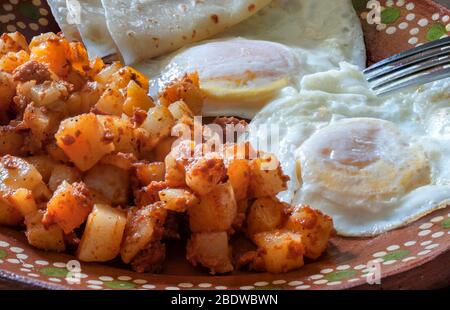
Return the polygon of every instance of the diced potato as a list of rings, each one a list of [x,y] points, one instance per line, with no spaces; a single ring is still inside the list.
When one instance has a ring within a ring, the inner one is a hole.
[[[12,206],[24,217],[28,215],[37,211],[38,209],[32,193],[29,189],[20,188],[9,194],[5,197],[8,203]]]
[[[176,120],[179,120],[186,116],[194,118],[193,117],[195,116],[189,107],[184,101],[180,100],[170,104],[169,107],[168,107],[173,116]]]
[[[16,226],[20,224],[23,220],[23,217],[21,213],[13,206],[6,202],[0,197],[0,225],[12,226]]]
[[[37,107],[34,103],[30,103],[26,108],[24,112],[23,119],[23,125],[30,129],[31,133],[28,137],[29,137],[28,143],[30,148],[36,153],[39,153],[42,148],[52,137],[57,130],[59,125],[60,119],[61,121],[59,114],[48,110],[46,107]]]
[[[47,81],[43,83],[35,85],[31,88],[30,95],[30,99],[34,102],[36,106],[43,106],[48,108],[52,110],[62,110],[66,101],[69,97],[69,90],[66,82],[60,81]]]
[[[32,190],[34,194],[38,194],[37,189],[40,189],[41,186],[45,186],[42,180],[42,177],[36,169],[36,168],[21,158],[15,157],[8,155],[6,155],[0,158],[0,191],[6,191],[15,190],[21,188]]]
[[[256,198],[263,197],[270,197],[275,196],[279,193],[287,189],[287,182],[290,178],[283,174],[279,161],[272,155],[268,154],[264,154],[250,162],[250,168],[251,174],[249,188],[249,195]]]
[[[176,137],[167,137],[163,139],[155,146],[155,147],[153,151],[155,161],[164,161],[166,157],[171,151],[172,147],[174,143],[178,138]]]
[[[237,205],[235,199],[233,190],[229,182],[213,186],[211,191],[205,196],[200,197],[200,202],[189,207],[188,211],[190,226],[192,232],[206,232],[229,231],[231,228],[237,214]]]
[[[113,75],[119,70],[123,67],[122,66],[119,62],[115,62],[108,66],[107,66],[100,71],[95,77],[95,81],[102,85],[105,89],[112,79]]]
[[[42,224],[42,220],[44,215],[44,210],[38,210],[33,213],[29,214],[25,219],[26,231],[25,233],[29,243],[33,246],[39,249],[49,251],[54,251],[61,252],[65,250],[64,235],[62,229],[57,225],[51,225],[46,227]]]
[[[125,101],[125,96],[117,89],[108,88],[103,94],[98,101],[95,106],[96,110],[103,114],[115,115],[116,116],[121,116],[123,111],[123,105]]]
[[[305,248],[305,256],[312,259],[316,259],[326,250],[330,236],[333,230],[333,222],[331,218],[317,210],[312,209],[308,206],[297,206],[285,225],[286,229],[299,233],[302,237]]]
[[[238,201],[246,199],[248,196],[248,189],[250,181],[250,171],[249,162],[244,159],[235,159],[230,161],[227,168],[227,174],[234,191],[236,200]]]
[[[251,206],[247,218],[247,232],[250,237],[254,236],[256,233],[274,230],[280,227],[283,223],[286,217],[285,205],[279,201],[275,198],[270,198],[258,198]]]
[[[166,182],[157,182],[153,181],[148,185],[134,192],[135,196],[135,203],[138,207],[143,206],[145,206],[160,201],[159,196],[159,192],[164,189],[168,188]]]
[[[19,156],[23,153],[22,148],[24,144],[24,136],[17,132],[6,127],[0,126],[0,156],[7,155],[7,154],[15,156]]]
[[[129,172],[111,165],[97,165],[89,171],[88,171],[83,180],[88,187],[100,193],[115,205],[125,205],[128,201],[130,190],[130,183]]]
[[[213,189],[215,185],[222,181],[226,175],[226,171],[223,159],[214,153],[209,153],[204,156],[197,159],[190,165],[187,167],[186,174],[186,183],[196,194],[201,195],[206,195]]]
[[[161,201],[165,203],[165,208],[172,211],[177,212],[185,212],[187,208],[194,205],[198,203],[198,200],[196,196],[190,192],[184,189],[175,189],[167,188],[169,189],[164,189],[159,192],[159,197]]]
[[[138,163],[134,164],[136,177],[143,186],[147,185],[154,181],[159,182],[164,181],[165,175],[165,166],[163,162],[156,162],[152,163]]]
[[[53,169],[48,183],[49,188],[54,192],[59,186],[63,181],[65,181],[70,184],[74,183],[81,180],[81,174],[76,168],[67,166],[68,165],[60,164],[56,164]]]
[[[254,241],[258,248],[258,255],[254,262],[251,265],[252,268],[259,271],[267,271],[271,273],[284,273],[302,267],[304,264],[304,247],[301,235],[297,233],[281,231],[275,231],[258,233],[254,237]]]
[[[66,39],[60,36],[51,33],[47,33],[33,38],[30,44],[30,59],[39,62],[47,64],[52,72],[63,78],[67,76],[71,68],[69,60],[70,53],[69,50],[69,44]]]
[[[163,226],[166,220],[167,212],[164,208],[164,204],[158,201],[157,203],[143,207],[139,209],[136,208],[129,211],[127,221],[124,238],[122,243],[120,252],[122,260],[126,263],[129,263],[139,252],[145,248],[152,242],[159,241],[163,233]]]
[[[37,156],[33,156],[22,158],[26,161],[35,167],[41,175],[44,182],[48,183],[49,180],[53,170],[57,163],[54,159],[47,155],[35,155]]]
[[[93,206],[93,202],[89,196],[88,188],[82,183],[78,183],[70,184],[64,181],[63,182],[54,193],[53,196],[47,205],[47,210],[43,219],[43,223],[47,228],[53,224],[58,224],[63,230],[67,234],[71,232],[76,228],[83,224],[91,211]]]
[[[210,269],[210,273],[213,274],[220,273],[218,274],[227,273],[233,271],[233,267],[231,257],[231,248],[228,242],[228,236],[226,232],[213,232],[211,233],[193,233],[188,243],[187,248],[187,260],[191,262],[195,266],[198,264]]]
[[[171,134],[171,130],[175,123],[174,119],[168,108],[163,106],[158,106],[148,109],[147,117],[141,126],[149,135],[148,140],[144,147],[146,149],[152,149],[163,139]]]
[[[88,218],[84,232],[76,254],[77,258],[82,261],[89,262],[104,262],[114,259],[119,253],[127,219],[124,211],[113,208],[108,205],[104,205],[96,204]]]
[[[200,115],[203,105],[204,97],[200,89],[199,84],[199,77],[197,73],[186,74],[182,79],[173,82],[165,88],[163,92],[160,94],[159,98],[162,105],[168,106],[172,103],[182,100],[186,103],[190,110],[196,115]]]
[[[151,97],[149,97],[146,90],[141,87],[134,81],[130,81],[127,87],[127,97],[123,105],[123,112],[132,118],[135,109],[140,109],[147,112],[150,108],[155,106],[155,105]]]
[[[89,57],[87,51],[84,46],[83,43],[79,42],[70,42],[69,45],[69,56],[68,58],[70,62],[72,67],[76,72],[80,72],[82,75],[86,75],[85,69],[90,67]]]
[[[21,33],[17,32],[12,32],[14,33],[3,33],[0,38],[0,55],[4,55],[9,52],[17,52],[21,50],[27,51],[28,52],[29,50],[28,45],[26,39]]]
[[[115,152],[130,153],[137,155],[139,147],[139,142],[136,136],[135,129],[132,123],[128,118],[113,116],[97,116],[97,118],[101,123],[104,127],[108,133],[111,140],[114,146]]]
[[[10,52],[0,58],[0,70],[8,73],[12,73],[16,68],[25,63],[30,59],[30,57],[28,53],[22,50],[21,51],[15,52]]]
[[[186,186],[185,175],[185,169],[183,163],[176,159],[172,153],[170,153],[165,159],[165,169],[166,167],[165,179],[169,187],[181,187]]]
[[[111,74],[113,75],[109,81],[110,87],[117,89],[125,89],[128,85],[130,81],[134,81],[139,86],[145,90],[148,90],[149,86],[149,82],[147,78],[143,74],[136,70],[130,67],[126,66]]]
[[[55,136],[57,141],[57,144],[77,167],[82,171],[86,171],[93,167],[103,156],[114,151],[114,146],[111,142],[103,127],[94,114],[84,114],[79,116],[67,119],[62,122],[58,131]]]

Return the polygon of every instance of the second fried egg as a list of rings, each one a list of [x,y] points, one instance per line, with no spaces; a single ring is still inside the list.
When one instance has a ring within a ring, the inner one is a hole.
[[[407,224],[435,210],[446,206],[450,201],[450,103],[450,79],[442,80],[384,98],[377,98],[369,89],[361,72],[352,66],[343,63],[341,69],[307,76],[303,79],[301,94],[292,94],[268,105],[255,117],[250,126],[250,141],[259,148],[275,153],[291,179],[287,191],[279,195],[283,200],[296,204],[306,203],[332,216],[337,232],[345,236],[372,236]],[[277,134],[267,143],[267,133]]]

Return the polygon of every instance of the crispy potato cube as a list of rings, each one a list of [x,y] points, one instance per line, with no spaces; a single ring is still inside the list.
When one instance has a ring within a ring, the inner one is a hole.
[[[84,232],[76,254],[77,258],[82,261],[89,262],[105,262],[113,259],[119,254],[126,223],[126,216],[124,211],[107,205],[96,204],[88,218]]]
[[[176,120],[179,120],[186,116],[193,118],[194,116],[193,112],[191,110],[187,104],[184,101],[180,100],[170,104],[168,107],[173,116]]]
[[[330,217],[317,210],[312,209],[308,206],[297,206],[286,223],[285,228],[295,232],[301,234],[305,248],[305,256],[312,259],[317,259],[326,250],[330,236],[333,230],[333,222]]]
[[[137,163],[134,165],[135,169],[135,174],[140,183],[144,186],[148,185],[152,182],[159,182],[164,181],[165,177],[165,166],[163,162],[155,162],[151,163]]]
[[[248,189],[250,181],[250,171],[249,162],[244,159],[235,159],[230,161],[227,168],[227,174],[234,191],[237,202],[238,201],[246,199],[248,196]]]
[[[36,168],[21,158],[15,157],[8,155],[6,155],[0,158],[0,191],[6,191],[15,190],[21,188],[32,190],[34,194],[38,195],[39,194],[37,190],[46,187],[42,180],[42,177],[36,169]]]
[[[33,246],[41,250],[61,252],[65,250],[64,235],[62,229],[57,225],[51,225],[46,227],[42,224],[42,220],[44,215],[44,210],[38,210],[26,216],[25,220],[26,230],[25,234],[29,243]]]
[[[69,97],[69,90],[66,82],[60,81],[46,81],[46,82],[32,86],[30,92],[30,98],[36,106],[41,107],[41,106],[46,107],[52,110],[62,110],[65,103]]]
[[[85,114],[67,119],[62,122],[58,131],[55,136],[57,144],[77,167],[82,171],[86,171],[93,167],[103,156],[114,151],[114,146],[108,138],[107,134],[105,138],[105,130],[94,114]]]
[[[165,203],[165,208],[172,211],[177,212],[185,212],[187,208],[194,205],[198,203],[197,197],[192,193],[184,189],[173,189],[170,188],[159,191],[159,197],[161,201]]]
[[[28,45],[26,39],[21,33],[17,32],[12,32],[14,33],[3,33],[0,38],[0,55],[4,55],[8,53],[9,52],[17,52],[21,50],[27,51],[28,52],[29,50]]]
[[[199,197],[200,201],[198,204],[193,205],[188,208],[188,212],[191,231],[194,232],[209,232],[226,231],[230,230],[237,214],[237,205],[235,199],[233,190],[229,182],[212,186],[212,190],[207,194],[209,195]]]
[[[96,110],[103,114],[115,115],[116,116],[121,116],[123,111],[123,105],[125,101],[125,96],[117,89],[108,88],[102,95],[96,104],[95,107]]]
[[[209,269],[211,274],[219,273],[220,274],[227,273],[233,271],[233,267],[231,257],[231,248],[228,242],[228,236],[226,232],[213,232],[211,233],[193,233],[188,243],[187,248],[187,260],[195,266],[199,264]]]
[[[265,197],[267,198],[259,198],[251,204],[247,219],[247,232],[250,237],[254,236],[256,233],[274,230],[280,227],[283,223],[286,217],[285,205],[281,202],[274,198]]]
[[[251,265],[254,270],[265,271],[272,273],[284,273],[302,267],[304,264],[304,247],[301,235],[297,233],[276,230],[278,231],[265,232],[259,233],[254,236],[254,241],[258,248],[257,257]]]
[[[81,180],[81,175],[79,171],[74,167],[70,167],[66,165],[62,164],[56,164],[53,169],[51,173],[51,175],[49,179],[48,184],[49,187],[53,192],[56,191],[60,184],[64,181],[65,181],[70,184],[74,183]]]
[[[36,212],[38,209],[35,201],[33,195],[32,191],[28,190],[29,189],[20,188],[6,196],[6,199],[10,205],[14,207],[23,217],[25,217],[30,214]]]
[[[114,146],[115,152],[130,153],[137,155],[139,146],[138,145],[138,141],[136,135],[135,129],[132,123],[129,119],[125,117],[109,116],[97,116],[97,118],[101,123],[105,129],[108,133],[108,138],[111,139]]]
[[[172,103],[183,100],[192,112],[196,115],[200,115],[203,105],[204,97],[200,89],[199,84],[199,77],[197,73],[190,73],[192,74],[187,74],[181,79],[175,81],[168,85],[159,96],[160,101],[163,106],[168,106]]]
[[[47,228],[53,224],[58,224],[63,230],[67,234],[71,232],[76,228],[83,224],[91,211],[93,206],[87,187],[82,183],[78,183],[70,184],[64,181],[63,182],[54,193],[47,205],[47,210],[43,219],[43,223]]]
[[[139,109],[147,112],[150,108],[155,106],[155,105],[151,97],[148,96],[147,91],[141,87],[134,81],[130,81],[127,87],[127,97],[123,105],[123,112],[130,117],[132,117],[135,109]]]
[[[110,65],[103,68],[94,78],[94,80],[100,84],[105,88],[109,84],[112,79],[113,75],[117,72],[122,68],[122,66],[119,62],[115,62]]]
[[[12,226],[16,226],[23,222],[23,217],[21,213],[13,206],[6,202],[0,197],[0,225]]]
[[[63,78],[67,76],[71,68],[69,59],[70,54],[68,41],[65,38],[52,33],[47,33],[34,37],[30,44],[30,59],[39,62],[47,64],[52,72]]]
[[[279,161],[272,155],[268,154],[262,154],[259,158],[253,159],[250,163],[250,172],[251,170],[249,189],[250,196],[255,198],[264,197],[270,197],[275,196],[279,193],[287,189],[287,182],[290,178],[283,174]]]
[[[170,111],[167,107],[161,106],[157,106],[149,109],[147,115],[147,117],[141,126],[149,135],[147,143],[145,145],[145,149],[153,149],[160,141],[166,137],[170,136],[171,130],[175,123],[175,121]]]
[[[217,184],[225,178],[226,174],[226,169],[224,164],[223,159],[214,153],[209,153],[204,156],[197,159],[191,164],[187,167],[186,172],[186,184],[197,194],[202,196],[207,194],[215,187],[213,186]]]
[[[128,263],[142,250],[147,247],[150,243],[159,241],[163,234],[163,226],[166,220],[167,212],[164,208],[164,204],[162,202],[158,202],[151,205],[146,206],[139,209],[135,208],[128,211],[127,221],[124,238],[122,243],[120,252],[122,260],[126,263]]]
[[[10,52],[0,58],[0,70],[8,73],[12,73],[16,68],[22,65],[27,62],[30,58],[29,54],[22,50],[21,51],[15,52]]]
[[[111,165],[97,165],[89,171],[88,171],[83,180],[88,187],[100,193],[115,205],[125,205],[128,201],[130,190],[130,183],[129,172]]]
[[[186,186],[185,175],[185,168],[183,164],[183,163],[176,159],[172,153],[170,153],[165,159],[165,169],[166,167],[165,180],[166,182],[169,187],[182,187]]]

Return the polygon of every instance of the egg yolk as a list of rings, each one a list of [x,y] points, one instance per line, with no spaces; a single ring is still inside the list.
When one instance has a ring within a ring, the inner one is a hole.
[[[168,79],[186,72],[198,71],[200,81],[200,87],[206,97],[206,104],[211,112],[228,110],[233,108],[246,107],[250,109],[250,114],[254,114],[272,98],[276,95],[279,90],[290,83],[292,77],[297,75],[300,65],[296,55],[293,51],[284,45],[272,42],[239,38],[215,41],[192,47],[180,53],[172,59],[163,75]],[[208,110],[204,114],[208,115]]]
[[[428,161],[423,151],[420,147],[409,144],[407,138],[398,130],[394,124],[383,120],[364,118],[358,118],[339,121],[320,130],[313,135],[301,146],[300,151],[301,178],[304,185],[310,185],[321,195],[329,199],[344,201],[346,206],[352,206],[364,204],[369,205],[381,200],[389,200],[430,182],[430,174]]]

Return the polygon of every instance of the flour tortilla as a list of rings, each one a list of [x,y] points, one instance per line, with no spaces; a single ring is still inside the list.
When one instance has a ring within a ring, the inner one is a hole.
[[[86,47],[91,58],[98,57],[105,57],[117,53],[117,49],[113,40],[108,30],[105,17],[105,12],[101,0],[77,0],[81,5],[80,22],[77,26],[84,44]],[[72,0],[65,0],[68,2]]]
[[[132,64],[141,60],[152,58],[175,50],[188,44],[202,40],[217,34],[242,21],[251,16],[270,3],[271,0],[141,0],[101,0],[106,14],[106,19],[109,31],[117,46],[126,64]]]
[[[64,34],[67,39],[71,41],[81,41],[81,37],[78,30],[76,23],[76,19],[69,15],[69,11],[67,5],[66,0],[48,0],[48,3],[51,9],[53,15],[60,28]]]

